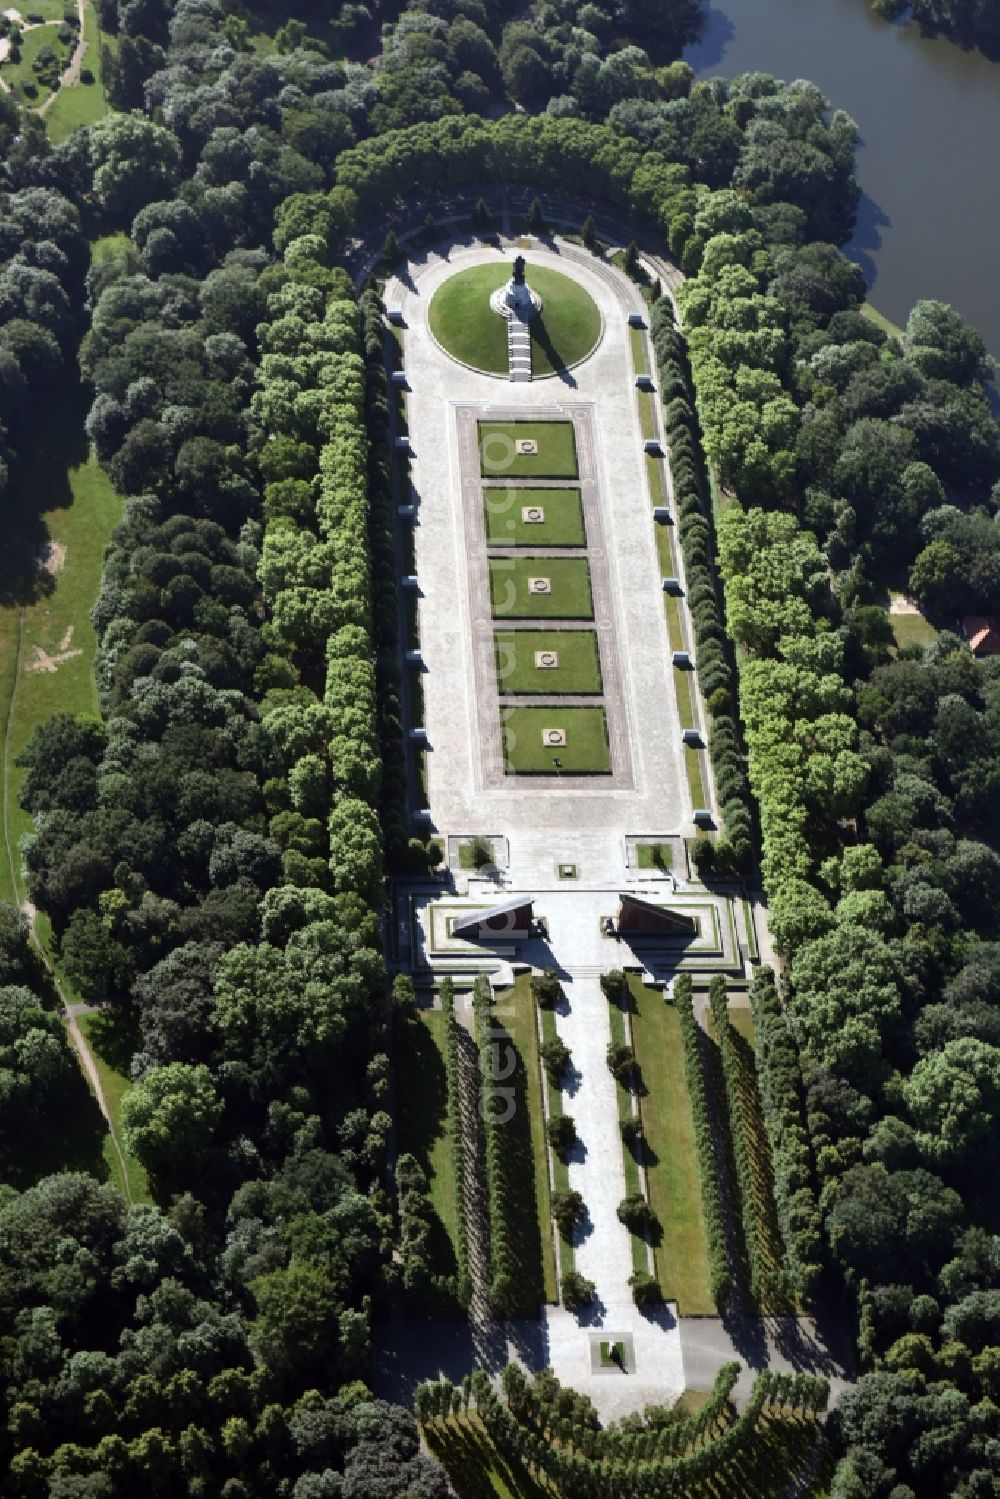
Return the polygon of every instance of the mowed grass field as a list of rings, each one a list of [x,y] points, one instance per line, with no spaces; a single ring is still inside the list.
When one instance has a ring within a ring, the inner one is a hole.
[[[507,259],[457,272],[442,284],[432,296],[428,309],[428,322],[434,338],[452,357],[481,372],[506,376],[508,371],[507,320],[490,307],[490,295],[508,282],[513,268]],[[602,333],[601,315],[592,298],[578,282],[556,270],[528,263],[526,274],[528,285],[542,298],[542,311],[530,321],[532,372],[535,376],[551,375],[581,361],[593,350]]]
[[[538,547],[551,546],[581,546],[585,544],[585,531],[580,492],[576,489],[525,488],[509,486],[490,486],[483,489],[487,540],[489,544]]]
[[[663,1228],[663,1238],[654,1250],[657,1277],[665,1298],[677,1301],[681,1315],[716,1315],[710,1291],[706,1238],[691,1105],[685,1078],[679,1022],[675,1008],[666,1002],[661,991],[646,987],[637,976],[629,977],[633,1000],[632,1039],[647,1092],[640,1098],[640,1113],[647,1145],[647,1175],[651,1204]]]
[[[572,422],[554,421],[528,421],[494,422],[480,421],[478,431],[482,475],[489,478],[572,479],[578,477],[578,466]],[[517,453],[516,444],[522,440],[537,443],[537,454]]]
[[[455,274],[442,284],[432,296],[428,309],[428,321],[433,336],[452,357],[477,370],[506,376],[508,372],[508,352],[507,323],[503,317],[492,311],[489,302],[491,294],[510,279],[511,270],[509,262],[499,260],[494,264],[476,266]]]
[[[534,693],[558,694],[600,693],[602,684],[597,638],[592,630],[543,631],[525,630],[498,633],[495,638],[495,657],[499,692],[511,694]],[[556,654],[558,664],[550,667],[536,664],[536,653]]]
[[[533,266],[529,261],[526,273],[527,284],[542,298],[542,311],[530,322],[532,373],[536,378],[557,373],[580,362],[590,354],[600,339],[602,331],[602,318],[595,302],[580,284],[571,278],[547,267]]]
[[[94,714],[98,709],[94,672],[96,641],[89,614],[99,589],[105,549],[121,513],[121,501],[86,444],[81,422],[87,399],[77,390],[37,417],[31,429],[18,434],[17,447],[32,460],[16,464],[5,509],[8,518],[0,558],[0,721],[5,727],[5,771],[2,785],[4,826],[15,869],[6,855],[0,862],[0,898],[17,899],[23,896],[17,848],[19,838],[32,829],[31,817],[20,808],[18,797],[24,774],[14,763],[37,726],[55,713]],[[39,563],[47,555],[47,569]]]
[[[489,566],[492,613],[495,618],[536,618],[591,619],[593,614],[589,567],[585,557],[518,557],[490,558]],[[549,591],[531,592],[531,580],[548,579]]]
[[[505,768],[508,773],[593,774],[609,773],[612,768],[604,709],[597,707],[563,707],[554,705],[546,707],[522,707],[501,709],[501,728]],[[566,743],[559,747],[544,743],[543,733],[550,729],[563,729],[566,734]],[[555,766],[554,759],[560,759],[560,766]]]
[[[55,145],[65,140],[77,127],[96,123],[110,111],[101,74],[101,54],[102,40],[93,3],[88,0],[84,12],[82,69],[90,71],[95,81],[91,83],[81,82],[73,86],[61,88],[45,114],[46,134]],[[118,41],[116,37],[103,38],[105,44],[113,48],[117,47]]]
[[[414,1154],[426,1173],[432,1204],[439,1220],[432,1235],[431,1249],[436,1273],[449,1276],[457,1271],[460,1226],[453,1166],[448,1137],[447,1081],[444,1054],[445,1017],[442,1010],[426,1010],[400,1023],[395,1073],[397,1084],[397,1124],[400,1150]]]

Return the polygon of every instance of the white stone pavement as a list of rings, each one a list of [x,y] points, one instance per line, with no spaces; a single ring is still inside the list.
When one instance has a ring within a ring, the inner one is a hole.
[[[389,285],[385,301],[403,312],[408,427],[413,453],[411,473],[416,505],[415,560],[419,589],[429,812],[438,835],[505,835],[509,846],[506,891],[548,892],[548,950],[536,956],[559,967],[569,1006],[556,1020],[579,1075],[564,1104],[575,1119],[584,1151],[570,1166],[570,1179],[586,1200],[590,1222],[576,1250],[577,1268],[597,1285],[596,1307],[581,1318],[561,1308],[546,1309],[546,1358],[559,1378],[588,1393],[605,1420],[653,1401],[669,1402],[685,1388],[679,1326],[670,1308],[650,1319],[635,1308],[628,1282],[632,1269],[630,1237],[616,1215],[625,1187],[615,1085],[604,1059],[611,1029],[598,975],[623,961],[619,948],[601,937],[597,908],[614,912],[614,895],[626,882],[625,836],[694,833],[631,362],[627,314],[643,308],[637,289],[612,268],[563,243],[560,250],[537,246],[526,252],[529,286],[532,264],[562,267],[592,294],[604,319],[603,336],[594,354],[568,375],[522,384],[471,372],[446,357],[430,335],[425,310],[434,291],[454,271],[499,258],[496,249],[468,245],[408,266],[408,280]],[[588,407],[594,412],[596,477],[611,595],[622,713],[630,750],[632,785],[610,786],[599,779],[571,786],[484,785],[481,726],[490,719],[477,705],[467,561],[470,527],[463,510],[457,407],[472,405],[551,413]],[[600,1369],[594,1347],[602,1338],[626,1338],[635,1372]],[[578,865],[577,901],[567,885],[554,890],[557,862]]]
[[[404,358],[409,380],[407,412],[418,520],[415,535],[427,739],[428,797],[434,825],[441,835],[504,832],[510,840],[510,888],[551,881],[554,850],[571,828],[587,838],[587,882],[613,884],[620,878],[624,836],[629,833],[693,833],[641,434],[630,361],[627,312],[642,309],[638,291],[618,273],[565,246],[560,254],[541,245],[526,252],[529,284],[532,263],[561,267],[581,282],[595,299],[604,319],[604,334],[594,354],[564,378],[552,377],[523,385],[472,372],[445,356],[430,334],[425,313],[434,290],[454,271],[500,256],[496,250],[481,246],[453,249],[446,260],[432,254],[425,263],[409,263],[409,283],[392,282],[385,301],[400,308],[405,319]],[[632,790],[603,787],[597,778],[585,788],[483,787],[480,733],[485,716],[476,701],[467,574],[467,523],[463,513],[456,407],[471,404],[538,411],[590,405],[595,412],[597,476],[621,667],[623,707],[636,782]]]

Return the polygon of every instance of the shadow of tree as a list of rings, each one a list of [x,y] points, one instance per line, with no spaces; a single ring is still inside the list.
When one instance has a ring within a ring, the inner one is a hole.
[[[10,485],[4,504],[4,531],[0,554],[0,606],[27,606],[52,593],[54,578],[39,565],[43,550],[51,538],[44,517],[45,512],[70,507],[74,500],[67,473],[87,460],[88,446],[83,423],[91,403],[91,393],[75,370],[55,386],[48,400],[37,401],[31,415],[12,437],[19,457],[12,467]]]

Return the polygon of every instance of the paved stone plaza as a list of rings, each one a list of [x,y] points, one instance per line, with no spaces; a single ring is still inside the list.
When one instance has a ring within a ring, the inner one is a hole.
[[[675,850],[694,831],[629,340],[628,314],[644,309],[637,289],[615,270],[569,244],[526,250],[529,285],[532,265],[550,265],[576,277],[597,303],[605,325],[596,351],[570,372],[523,384],[469,371],[440,350],[428,328],[426,310],[433,292],[455,271],[500,258],[496,249],[472,245],[414,264],[385,290],[386,303],[402,313],[412,494],[399,497],[415,506],[414,560],[418,588],[429,825],[448,848],[475,834],[496,838],[505,851],[504,868],[487,881],[458,874],[447,897],[416,891],[396,909],[400,960],[419,973],[477,966],[477,950],[494,970],[501,959],[447,935],[458,909],[530,893],[547,924],[546,938],[525,944],[516,956],[535,967],[556,965],[566,998],[555,1024],[573,1053],[574,1081],[565,1102],[581,1137],[568,1171],[587,1204],[588,1220],[577,1232],[576,1265],[596,1286],[596,1303],[583,1314],[546,1308],[542,1354],[560,1378],[589,1394],[604,1418],[674,1398],[685,1388],[680,1331],[673,1307],[646,1316],[635,1307],[628,1281],[632,1268],[630,1237],[615,1211],[626,1190],[615,1085],[604,1059],[611,1027],[599,975],[636,957],[626,946],[603,936],[601,919],[616,912],[618,891],[640,882],[626,856],[638,836],[671,839]],[[509,775],[502,760],[478,443],[477,421],[520,419],[573,422],[580,474],[572,482],[581,492],[602,683],[611,761],[610,775]],[[716,966],[741,965],[738,937],[725,900],[717,908],[701,890],[700,939],[717,947]],[[594,1339],[622,1338],[629,1348],[627,1371],[600,1367]],[[674,880],[652,881],[644,871],[640,892],[657,900],[674,898]],[[681,953],[660,953],[663,969],[675,967]],[[560,864],[575,866],[574,879],[559,881]]]
[[[510,841],[510,888],[527,889],[549,877],[555,847],[571,832],[586,839],[587,855],[581,862],[586,883],[611,886],[623,879],[625,834],[694,834],[690,805],[629,346],[628,313],[643,310],[639,292],[623,276],[571,246],[537,247],[527,252],[529,283],[532,264],[551,265],[576,277],[599,305],[605,328],[596,352],[571,372],[522,385],[472,372],[445,355],[430,335],[425,312],[433,292],[449,275],[472,264],[499,258],[499,252],[478,245],[410,264],[406,282],[394,281],[385,292],[386,304],[400,309],[405,320],[404,357],[409,383],[407,406],[413,497],[416,508],[415,545],[424,682],[428,801],[432,824],[444,836],[502,829]],[[592,432],[592,451],[583,452],[598,547],[608,581],[606,621],[614,635],[615,703],[608,730],[627,739],[628,776],[597,778],[519,777],[513,788],[497,775],[496,697],[493,679],[484,677],[482,580],[470,579],[469,541],[482,527],[479,478],[463,486],[462,423],[478,416],[570,417],[575,410]]]

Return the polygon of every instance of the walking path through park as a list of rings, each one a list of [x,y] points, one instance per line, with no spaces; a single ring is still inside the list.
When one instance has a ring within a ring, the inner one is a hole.
[[[78,1016],[91,1008],[68,1001],[44,944],[37,934],[35,907],[25,896],[17,901],[29,924],[30,940],[47,972],[63,1008],[68,1035],[106,1124],[118,1164],[123,1195],[131,1205],[133,1199],[124,1153],[120,1143],[92,1049],[78,1022]],[[22,884],[20,867],[11,838],[9,817],[11,786],[11,735],[15,704],[23,664],[23,649],[25,614],[23,607],[19,613],[17,643],[13,684],[8,702],[3,734],[2,775],[3,830],[6,859],[8,863],[12,890],[17,894]]]

